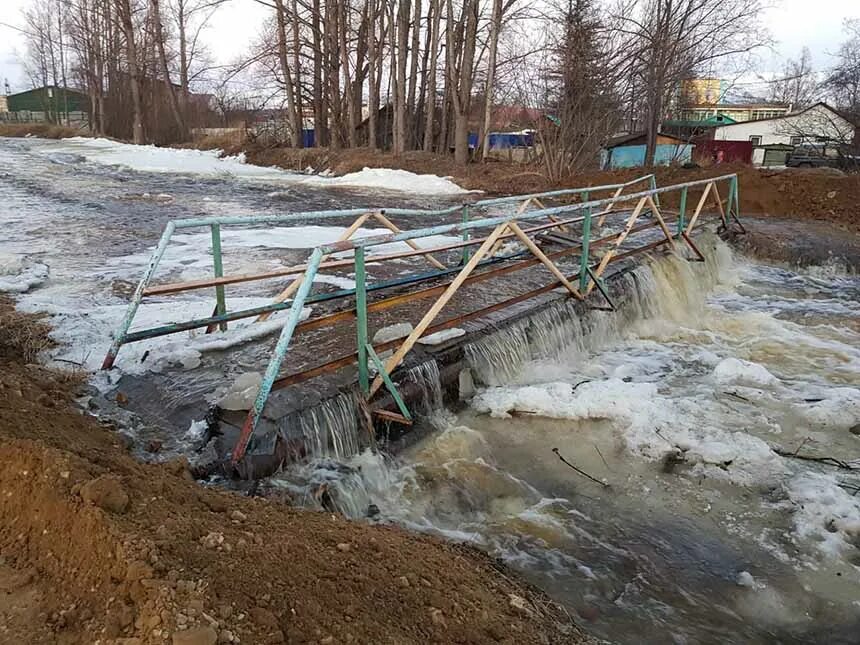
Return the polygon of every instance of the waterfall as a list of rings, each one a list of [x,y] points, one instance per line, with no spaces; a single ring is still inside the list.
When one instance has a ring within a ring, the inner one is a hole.
[[[606,311],[588,308],[578,301],[570,299],[560,300],[523,319],[517,321],[465,346],[466,357],[475,374],[484,384],[494,386],[508,383],[515,379],[522,366],[529,361],[559,357],[563,352],[592,351],[620,338],[626,327],[638,320],[659,318],[683,320],[703,309],[706,293],[722,282],[731,279],[732,256],[729,247],[714,234],[704,234],[696,241],[705,256],[705,262],[693,262],[676,253],[655,257],[649,262],[620,274],[607,283],[616,311]]]
[[[303,442],[306,456],[311,459],[330,457],[337,459],[344,459],[356,454],[366,446],[367,442],[364,431],[360,428],[356,404],[352,393],[342,393],[334,397],[323,400],[320,404],[302,410],[295,415],[291,415],[282,425],[282,430],[287,440],[297,438]]]
[[[410,368],[403,379],[404,382],[412,382],[418,389],[421,395],[417,400],[417,408],[411,411],[428,417],[434,415],[444,407],[442,388],[438,364],[434,359],[422,363],[417,366]]]

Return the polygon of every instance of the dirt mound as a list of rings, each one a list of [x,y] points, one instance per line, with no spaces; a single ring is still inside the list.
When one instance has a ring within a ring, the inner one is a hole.
[[[630,180],[646,173],[642,168],[577,173],[557,181],[548,181],[540,165],[519,164],[497,160],[465,165],[454,164],[452,157],[411,150],[398,158],[389,153],[363,148],[339,150],[330,150],[323,148],[299,149],[268,147],[244,143],[229,151],[230,155],[244,150],[249,163],[301,171],[309,167],[319,172],[327,169],[339,175],[370,167],[402,168],[413,172],[449,176],[459,185],[472,190],[482,190],[489,194],[520,194],[545,191],[567,187],[609,184]],[[742,214],[811,219],[827,221],[853,232],[860,231],[860,174],[846,174],[830,169],[758,169],[742,164],[728,164],[706,168],[661,167],[654,170],[660,186],[733,173],[739,176]]]
[[[584,640],[567,615],[539,593],[500,570],[495,562],[474,550],[394,528],[349,522],[338,516],[295,509],[270,500],[247,497],[196,484],[183,461],[159,465],[139,464],[125,453],[116,434],[72,406],[68,377],[31,365],[5,351],[0,360],[0,641],[13,643],[232,643],[575,643]],[[0,302],[1,338],[15,319],[22,325],[40,324],[29,317],[9,313],[9,302]]]

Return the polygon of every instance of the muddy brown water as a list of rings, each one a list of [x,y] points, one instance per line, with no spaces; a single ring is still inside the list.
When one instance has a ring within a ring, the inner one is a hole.
[[[827,262],[802,269],[731,255],[727,247],[713,239],[706,268],[670,257],[630,278],[637,295],[634,309],[620,317],[598,312],[588,321],[572,320],[563,309],[473,343],[467,350],[478,396],[451,411],[441,406],[431,365],[415,376],[428,391],[424,438],[394,455],[373,454],[348,435],[356,429],[336,409],[308,421],[308,432],[327,424],[346,449],[336,460],[327,445],[315,461],[290,468],[262,486],[287,490],[299,504],[317,505],[313,492],[325,482],[338,509],[359,521],[387,521],[476,545],[501,559],[565,605],[593,634],[620,643],[856,643],[860,626],[860,507],[849,491],[860,484],[852,473],[776,456],[769,447],[802,448],[816,454],[834,454],[852,465],[860,456],[859,438],[849,432],[860,363],[860,282],[841,265]],[[0,140],[0,194],[4,232],[0,252],[49,266],[49,278],[18,297],[22,308],[52,312],[61,345],[55,358],[89,365],[87,342],[103,338],[168,218],[221,214],[254,214],[376,205],[379,194],[303,187],[299,192],[264,181],[134,171],[89,160],[40,140]],[[164,365],[110,383],[95,378],[90,410],[117,418],[145,457],[158,459],[194,447],[199,435],[185,432],[205,408],[206,397],[239,373],[261,369],[272,342],[271,338],[224,352],[204,352],[199,366]],[[581,477],[559,460],[552,449],[610,486],[606,488]],[[439,204],[426,198],[390,195],[387,204],[422,206]],[[118,384],[133,402],[127,409],[108,407]],[[163,455],[145,455],[142,446],[156,436],[168,444]],[[191,254],[171,265],[176,275],[202,261]],[[255,250],[236,267],[268,261],[267,251]],[[669,468],[665,456],[679,449],[682,457]],[[285,263],[302,258],[303,252],[286,252]]]

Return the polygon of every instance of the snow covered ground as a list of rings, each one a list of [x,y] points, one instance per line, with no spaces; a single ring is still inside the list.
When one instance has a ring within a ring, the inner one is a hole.
[[[434,195],[455,195],[468,192],[448,179],[432,175],[422,175],[403,170],[368,168],[339,177],[288,172],[277,168],[257,166],[245,163],[244,155],[222,157],[219,150],[204,151],[191,149],[178,149],[133,145],[100,138],[73,137],[59,141],[55,153],[73,155],[66,158],[66,162],[71,162],[76,154],[87,161],[108,165],[120,166],[141,172],[190,174],[213,178],[232,178],[295,186],[304,185],[323,188],[332,187],[360,188],[408,192],[413,194]]]

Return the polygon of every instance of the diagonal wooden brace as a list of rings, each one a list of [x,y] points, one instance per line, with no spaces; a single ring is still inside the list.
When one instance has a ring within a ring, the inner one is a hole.
[[[383,383],[382,373],[391,374],[434,320],[442,309],[446,305],[479,263],[495,244],[502,234],[508,229],[509,223],[505,222],[499,225],[486,239],[455,278],[396,351],[388,360],[371,385],[369,396],[373,396]]]
[[[373,213],[373,217],[391,231],[396,234],[403,231],[392,222],[380,211],[377,212]],[[423,255],[432,265],[441,270],[446,270],[448,267],[429,253]],[[413,240],[405,240],[405,243],[414,250],[421,250],[421,247]]]
[[[567,279],[561,271],[557,267],[514,221],[508,224],[509,228],[531,252],[534,256],[542,262],[550,271],[568,290],[574,296],[578,299],[583,299],[582,295],[576,287],[571,283]]]
[[[292,282],[281,292],[274,298],[273,303],[281,303],[287,300],[298,290],[302,283],[303,279],[303,275],[301,275]],[[337,242],[345,241],[351,238],[355,233],[366,221],[373,213],[366,213],[357,218],[349,228],[338,238]],[[261,315],[256,318],[255,322],[263,322],[269,319],[273,312],[269,312]],[[325,260],[329,255],[325,255],[322,259]]]
[[[625,228],[616,238],[611,248],[607,250],[597,267],[593,272],[593,277],[598,278],[602,275],[612,258],[623,243],[632,230],[637,220],[649,199],[649,195],[640,199],[626,224]],[[593,280],[589,284],[585,294],[586,296],[594,289],[595,283]]]

